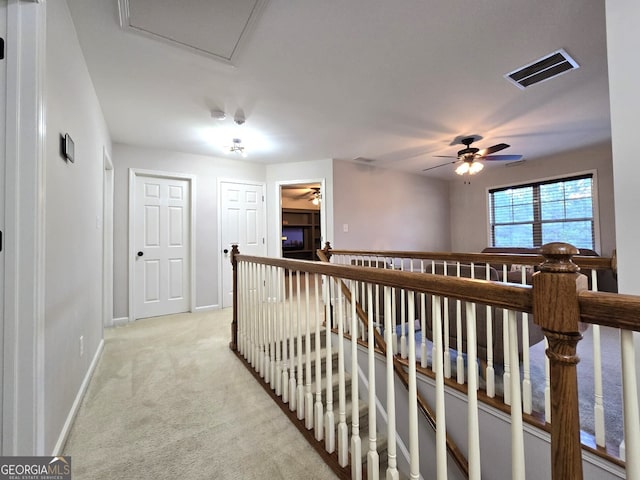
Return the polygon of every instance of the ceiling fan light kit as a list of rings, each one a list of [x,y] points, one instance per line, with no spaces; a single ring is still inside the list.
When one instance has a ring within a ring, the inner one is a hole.
[[[455,174],[464,175],[466,174],[473,175],[480,172],[485,166],[477,160],[492,161],[516,161],[522,159],[522,155],[493,155],[495,153],[510,147],[510,145],[503,143],[497,144],[482,150],[470,145],[477,139],[473,137],[465,137],[459,141],[466,147],[457,152],[457,156],[448,158],[456,158],[456,160],[425,169],[423,171],[431,170],[446,165],[462,162],[455,170]]]

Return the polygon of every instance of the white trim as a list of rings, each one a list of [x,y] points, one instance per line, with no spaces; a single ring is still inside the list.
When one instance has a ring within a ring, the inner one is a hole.
[[[118,317],[112,319],[112,326],[114,327],[118,327],[122,326],[127,325],[130,321],[129,317]]]
[[[326,241],[327,224],[326,203],[326,178],[317,178],[319,179],[294,180],[278,181],[275,183],[278,197],[278,202],[277,221],[274,240],[278,246],[279,257],[283,257],[281,237],[282,219],[282,186],[285,185],[308,184],[320,184],[321,192],[323,199],[320,203],[320,224],[321,248],[323,248]]]
[[[113,164],[106,147],[107,146],[103,146],[103,206],[102,219],[103,239],[102,246],[103,266],[102,319],[103,326],[108,327],[112,325],[113,303],[113,263],[114,253],[113,249],[114,207],[114,175]]]
[[[81,384],[78,392],[72,405],[53,450],[51,454],[53,456],[61,455],[66,442],[67,438],[86,392],[96,367],[104,349],[104,339],[101,339],[96,352]]]
[[[203,312],[210,311],[219,310],[221,309],[220,304],[213,304],[215,305],[200,306],[195,308],[195,312]]]
[[[229,183],[241,185],[249,185],[262,187],[263,205],[263,223],[262,227],[263,231],[264,250],[265,256],[268,251],[267,209],[266,194],[266,184],[263,182],[251,181],[223,178],[217,178],[217,196],[218,206],[217,210],[218,216],[217,224],[218,258],[218,296],[220,308],[224,305],[224,286],[222,265],[225,260],[224,257],[222,241],[222,191],[221,187],[222,183]]]
[[[501,185],[486,187],[485,200],[487,219],[487,228],[486,232],[487,236],[487,245],[491,247],[491,208],[489,198],[490,190],[498,189],[508,187],[512,187],[517,188],[521,186],[554,180],[559,180],[584,175],[592,175],[592,191],[593,193],[592,200],[594,232],[594,246],[593,250],[602,255],[600,229],[599,200],[598,180],[597,169],[591,169],[582,171],[565,173],[537,179],[532,179],[515,183],[509,183]]]
[[[46,4],[9,0],[7,11],[7,56],[6,152],[5,229],[5,330],[4,359],[2,455],[43,455],[45,451],[44,412],[44,352],[45,180],[45,90],[46,30]]]
[[[128,290],[128,315],[129,321],[135,321],[134,308],[134,254],[135,250],[134,239],[135,181],[137,176],[164,178],[185,180],[189,182],[190,188],[190,215],[189,250],[190,280],[189,311],[195,311],[196,297],[195,253],[196,191],[196,175],[179,173],[132,168],[129,168],[129,209],[128,213],[129,217],[128,227],[129,231],[128,236],[128,269],[129,273]]]

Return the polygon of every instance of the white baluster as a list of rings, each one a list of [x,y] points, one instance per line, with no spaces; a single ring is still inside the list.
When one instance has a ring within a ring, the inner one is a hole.
[[[290,411],[295,411],[297,406],[297,401],[296,392],[297,388],[296,375],[296,357],[300,353],[296,351],[295,342],[296,340],[294,314],[294,299],[293,280],[294,272],[290,270],[289,273],[289,352],[290,363],[289,382],[288,394],[289,406]]]
[[[394,355],[397,355],[399,352],[399,340],[396,327],[397,311],[396,297],[397,293],[395,287],[391,292],[391,309],[393,317],[392,320],[392,339],[391,343]],[[392,257],[391,262],[391,269],[395,271],[395,261]]]
[[[436,385],[436,440],[436,470],[437,480],[448,480],[447,464],[448,454],[446,440],[447,431],[446,426],[445,392],[444,381],[445,375],[443,357],[439,355],[431,360],[435,363]],[[432,326],[434,343],[437,347],[438,351],[442,351],[442,321],[441,296],[434,296],[433,299],[435,314],[432,319]]]
[[[284,341],[283,311],[282,282],[283,268],[277,268],[274,282],[276,285],[276,329],[277,333],[276,354],[276,370],[275,374],[276,378],[276,396],[282,396],[282,384],[283,378],[282,374],[283,368],[283,361],[285,346]]]
[[[279,353],[278,322],[278,313],[279,301],[277,292],[278,288],[278,282],[277,277],[278,271],[278,267],[272,266],[271,270],[271,280],[270,278],[272,297],[272,359],[270,375],[271,385],[272,390],[276,390],[277,382],[282,379],[278,370]]]
[[[406,308],[406,300],[407,292],[402,288],[400,294],[401,298],[400,303],[401,301],[400,311],[401,309],[400,320],[401,333],[400,344],[400,352],[401,358],[406,359],[407,357],[407,340],[406,331],[407,327],[406,323],[411,320],[407,315]],[[404,272],[404,259],[400,259],[400,270]]]
[[[457,383],[464,384],[465,380],[465,373],[464,360],[462,355],[463,349],[462,324],[462,318],[461,301],[456,299],[456,322],[457,356],[456,365]],[[460,262],[457,262],[456,271],[456,275],[459,279],[461,275],[460,270]],[[467,345],[469,344],[469,340],[467,337]]]
[[[335,452],[335,418],[333,410],[333,395],[332,344],[332,302],[333,280],[330,276],[325,278],[325,314],[326,322],[325,326],[326,334],[326,342],[325,346],[326,354],[326,409],[324,426],[325,450],[330,453]]]
[[[421,367],[426,369],[428,365],[427,339],[426,320],[426,294],[422,293],[420,295],[420,308],[421,330],[421,351],[420,349]],[[424,260],[421,260],[421,273],[425,273]]]
[[[314,274],[315,309],[315,373],[316,391],[314,411],[314,427],[315,439],[319,441],[323,440],[323,412],[322,395],[321,391],[322,387],[322,375],[321,352],[321,317],[319,284],[323,280],[318,274]]]
[[[345,467],[348,463],[348,451],[349,447],[348,440],[348,427],[346,423],[346,390],[345,381],[344,348],[344,319],[343,296],[339,287],[337,285],[338,309],[338,317],[337,321],[338,325],[338,372],[339,394],[337,438],[338,458],[338,462],[340,466]],[[338,279],[336,283],[340,282]]]
[[[302,309],[301,303],[302,301],[300,277],[300,271],[296,271],[296,285],[297,307],[296,332],[297,346],[296,350],[297,366],[296,406],[297,418],[301,421],[304,417],[305,410],[304,395],[304,382],[302,336],[302,329],[301,325]]]
[[[469,373],[468,378],[468,448],[469,480],[481,479],[480,444],[478,410],[477,387],[477,369],[470,366],[476,364],[477,356],[477,349],[476,326],[475,304],[466,301],[467,348],[467,356],[469,364],[468,369]],[[463,352],[459,350],[459,358]]]
[[[265,379],[265,370],[267,355],[266,330],[266,323],[267,319],[266,308],[267,294],[266,289],[265,274],[266,266],[261,264],[260,269],[260,314],[259,328],[260,330],[259,339],[260,345],[259,366],[258,370],[260,374],[261,378]]]
[[[288,391],[289,387],[289,377],[288,373],[289,365],[289,335],[288,318],[287,314],[288,310],[287,306],[286,281],[287,274],[286,273],[286,269],[282,268],[282,275],[280,280],[281,286],[282,298],[281,317],[283,334],[282,343],[283,352],[282,373],[282,387],[281,398],[284,403],[288,403],[289,399]]]
[[[395,397],[394,379],[393,352],[389,347],[393,337],[392,332],[392,316],[396,315],[392,311],[392,292],[390,287],[384,287],[385,305],[385,341],[387,346],[386,355],[387,405],[387,411],[388,421],[387,425],[388,441],[388,456],[386,478],[388,480],[399,480],[399,475],[397,468],[396,438]]]
[[[510,397],[512,401],[511,408],[512,470],[512,480],[525,479],[525,468],[524,445],[522,413],[522,402],[520,388],[520,373],[519,368],[514,368],[512,375],[510,385],[505,385],[505,390],[510,387],[511,393]],[[509,349],[511,358],[518,358],[518,349],[517,318],[514,311],[509,311],[508,317],[509,331]]]
[[[362,453],[361,440],[359,432],[359,411],[358,358],[357,340],[358,322],[356,311],[356,301],[351,300],[351,309],[351,374],[352,426],[352,431],[350,448],[352,480],[360,480],[362,477],[362,462],[361,464]],[[353,300],[357,294],[357,289],[354,281],[352,281],[350,291]]]
[[[306,314],[306,324],[305,357],[306,366],[305,381],[305,395],[304,399],[305,405],[305,427],[309,430],[313,428],[313,413],[314,409],[313,396],[311,386],[311,376],[312,372],[311,363],[311,336],[310,332],[311,316],[309,273],[305,271],[305,292]]]
[[[246,312],[246,302],[245,287],[244,283],[245,279],[244,274],[244,262],[239,261],[236,266],[237,270],[237,285],[238,289],[237,298],[238,302],[237,309],[236,340],[236,349],[241,355],[243,352],[242,343],[242,339],[244,323],[244,319]]]
[[[545,398],[545,422],[551,423],[551,399],[550,376],[550,364],[549,359],[545,354],[545,388],[544,392]],[[549,347],[548,341],[545,335],[544,339],[545,353]]]
[[[435,373],[436,364],[435,363],[435,358],[443,355],[443,351],[437,347],[439,344],[441,348],[442,347],[441,343],[437,344],[433,339],[435,339],[435,334],[433,331],[433,324],[432,326],[432,334],[431,359],[431,370]],[[436,306],[434,302],[434,297],[435,296],[431,295],[431,314],[432,322],[436,314],[435,310]],[[434,259],[431,262],[431,273],[434,274],[436,273],[436,265]],[[445,275],[446,275],[446,270],[444,271]]]
[[[418,480],[420,476],[418,425],[417,390],[416,369],[415,332],[415,322],[412,320],[415,316],[415,294],[412,290],[407,293],[409,324],[408,367],[408,403],[409,425],[409,441],[410,463],[410,478],[413,480]]]
[[[492,309],[490,306],[486,306],[486,334],[487,338],[486,342],[487,346],[487,365],[485,374],[486,376],[486,389],[487,396],[491,398],[495,397],[495,374],[494,363],[493,340],[493,326]],[[491,280],[491,267],[489,263],[485,263],[486,275],[486,280]]]
[[[511,389],[506,387],[506,386],[511,384],[511,374],[510,349],[510,341],[508,316],[511,312],[503,309],[503,348],[504,362],[503,383],[504,387],[503,391],[504,403],[507,405],[511,405]],[[517,371],[517,368],[513,369]]]
[[[273,324],[272,307],[273,302],[272,301],[270,280],[272,268],[272,266],[265,266],[265,283],[266,305],[265,303],[266,311],[266,327],[265,331],[266,335],[265,344],[266,351],[265,368],[265,382],[273,387],[275,385],[271,374],[273,370],[273,358],[272,329]]]
[[[368,379],[368,413],[369,435],[369,447],[367,455],[367,466],[368,480],[379,480],[379,455],[377,451],[377,439],[376,435],[377,427],[377,410],[375,379],[375,340],[373,322],[373,301],[372,296],[373,290],[371,284],[367,284],[368,293],[367,297],[368,301]],[[379,301],[376,294],[376,302]]]
[[[249,328],[250,343],[248,346],[248,360],[254,370],[256,366],[257,338],[258,305],[259,301],[257,287],[257,281],[256,264],[251,264],[251,278],[252,300],[251,322]]]
[[[593,349],[594,388],[594,427],[597,446],[605,447],[605,423],[603,399],[602,366],[600,325],[592,325]],[[593,269],[591,271],[592,286],[591,290],[598,291],[597,270]]]
[[[523,312],[522,317],[522,341],[523,363],[523,382],[522,386],[523,402],[523,411],[528,414],[531,414],[532,410],[532,389],[530,373],[529,322],[528,314]],[[521,283],[526,286],[526,268],[522,265],[521,272]],[[517,355],[515,358],[519,358]]]
[[[640,455],[636,454],[640,451],[640,418],[638,402],[638,398],[636,364],[636,354],[634,345],[633,332],[626,330],[621,330],[621,344],[623,401],[624,439],[625,449],[633,453],[622,459],[626,461],[626,471],[627,479],[631,479],[636,480],[640,479]]]

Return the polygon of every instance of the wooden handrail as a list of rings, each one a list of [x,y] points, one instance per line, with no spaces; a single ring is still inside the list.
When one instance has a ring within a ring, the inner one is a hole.
[[[397,251],[348,250],[330,249],[331,254],[336,255],[371,256],[393,258],[409,258],[419,260],[432,260],[474,263],[538,265],[544,262],[545,258],[542,254],[520,254],[498,253],[467,253],[445,252]],[[573,257],[573,262],[582,268],[601,270],[611,270],[616,271],[615,258],[577,255]]]
[[[370,283],[386,286],[411,290],[421,293],[425,293],[530,313],[533,312],[532,287],[527,285],[514,284],[425,273],[332,264],[321,262],[249,256],[239,254],[236,260],[273,266]]]
[[[469,479],[469,466],[466,458],[455,442],[447,432],[446,435],[446,445],[449,452],[465,477]],[[417,393],[417,400],[418,406],[429,424],[435,431],[436,427],[436,417],[435,413],[426,400],[418,391]],[[395,373],[402,382],[405,388],[408,388],[409,380],[408,375],[398,357],[394,355],[393,360],[393,365]],[[374,333],[375,343],[380,350],[382,355],[386,355],[386,343],[380,333],[374,328]],[[359,302],[355,302],[357,316],[364,326],[368,327],[368,318],[366,313]],[[344,282],[340,280],[341,291],[345,296],[347,302],[352,303],[353,301],[350,290]],[[330,262],[324,251],[318,249],[317,254],[321,262]]]
[[[580,308],[580,317],[583,322],[616,328],[640,332],[640,317],[638,313],[640,310],[640,297],[631,295],[588,291],[581,291],[578,295],[578,300]]]

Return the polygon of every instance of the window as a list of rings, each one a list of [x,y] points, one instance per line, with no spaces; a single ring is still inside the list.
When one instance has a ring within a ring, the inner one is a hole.
[[[567,242],[579,248],[595,249],[593,202],[593,174],[588,174],[573,177],[489,190],[491,244],[495,247],[537,247],[550,242],[557,241]]]

